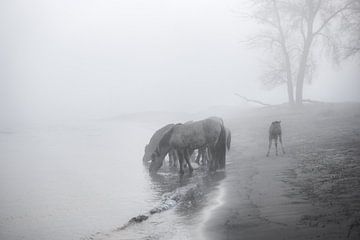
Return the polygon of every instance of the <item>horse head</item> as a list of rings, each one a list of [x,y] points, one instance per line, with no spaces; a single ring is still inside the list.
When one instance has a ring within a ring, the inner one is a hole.
[[[150,148],[148,143],[145,147],[145,152],[143,158],[143,162],[146,163],[151,159]]]
[[[162,136],[156,147],[154,152],[151,155],[151,162],[149,167],[149,171],[150,173],[154,173],[158,171],[162,165],[165,157],[167,155],[171,148],[169,142],[169,140],[173,131],[173,124],[170,128],[169,126],[166,131],[164,131]]]
[[[169,124],[165,126],[156,131],[151,138],[149,142],[145,147],[145,149],[143,159],[143,163],[147,163],[151,161],[152,159],[152,155],[155,151],[158,146],[160,141],[164,135],[174,124]]]

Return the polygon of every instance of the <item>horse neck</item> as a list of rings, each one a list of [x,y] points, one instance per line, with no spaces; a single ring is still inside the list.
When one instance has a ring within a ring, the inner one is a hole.
[[[162,146],[159,150],[160,151],[160,155],[162,158],[166,158],[164,157],[169,153],[170,149],[170,145],[164,145],[166,146]]]

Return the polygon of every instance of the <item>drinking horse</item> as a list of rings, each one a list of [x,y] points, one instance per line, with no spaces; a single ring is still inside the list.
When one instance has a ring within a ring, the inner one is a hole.
[[[180,174],[184,174],[183,165],[185,159],[191,173],[193,170],[190,161],[188,152],[195,149],[208,148],[209,157],[210,159],[209,170],[215,170],[219,168],[225,168],[226,152],[226,134],[224,125],[222,119],[216,117],[212,117],[203,120],[185,123],[186,124],[177,124],[166,129],[160,140],[152,157],[149,169],[151,173],[158,171],[162,165],[164,159],[170,150],[176,150],[179,160]]]

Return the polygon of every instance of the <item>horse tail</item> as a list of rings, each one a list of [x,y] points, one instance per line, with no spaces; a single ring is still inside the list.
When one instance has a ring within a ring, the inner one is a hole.
[[[226,131],[227,135],[226,138],[226,142],[227,150],[230,150],[231,142],[231,131],[229,129],[225,129],[228,131]]]
[[[215,148],[216,158],[216,162],[217,160],[221,169],[225,168],[226,154],[226,142],[227,144],[226,137],[226,132],[225,128],[223,124],[221,124],[221,131],[217,142]]]

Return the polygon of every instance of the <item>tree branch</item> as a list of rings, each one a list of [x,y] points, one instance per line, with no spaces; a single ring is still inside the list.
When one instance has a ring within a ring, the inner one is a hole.
[[[323,104],[326,102],[324,102],[315,100],[307,99],[303,99],[302,102],[306,103],[304,102],[311,103],[315,103],[320,104],[318,103]]]
[[[326,19],[325,20],[318,29],[318,30],[315,31],[313,35],[315,36],[315,35],[319,34],[324,27],[334,18],[340,13],[345,10],[351,5],[353,4],[353,1],[348,2],[344,7],[343,7],[339,9],[332,14]]]
[[[255,19],[258,21],[260,21],[266,23],[275,28],[277,28],[277,25],[269,20],[261,16],[255,15],[251,17]]]
[[[243,99],[248,102],[251,102],[259,104],[265,106],[273,106],[273,105],[265,103],[262,102],[257,100],[251,99],[248,98],[241,95],[237,93],[235,93],[235,95]]]

